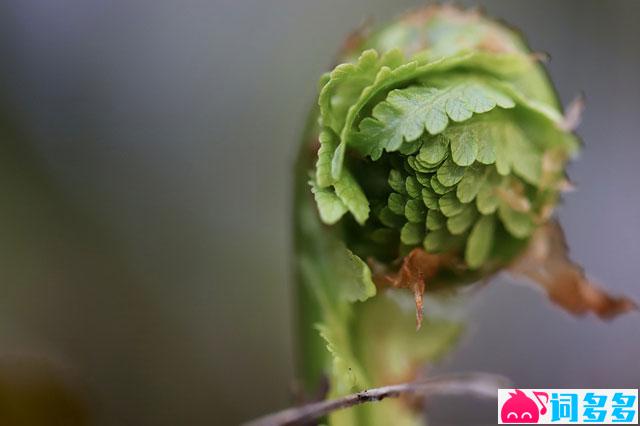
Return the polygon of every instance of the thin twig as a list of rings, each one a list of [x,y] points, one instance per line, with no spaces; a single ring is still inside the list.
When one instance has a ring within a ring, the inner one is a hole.
[[[497,388],[507,388],[510,384],[508,380],[501,376],[482,373],[465,373],[438,376],[426,380],[382,387],[367,390],[335,399],[312,403],[303,406],[290,408],[279,412],[262,417],[244,424],[244,426],[280,426],[305,424],[322,417],[334,411],[369,402],[376,402],[384,399],[403,395],[416,394],[424,396],[431,395],[460,395],[467,394],[479,397],[497,398]]]

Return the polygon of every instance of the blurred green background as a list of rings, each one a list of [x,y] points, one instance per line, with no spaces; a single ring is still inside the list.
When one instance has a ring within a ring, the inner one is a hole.
[[[290,194],[293,160],[307,110],[315,97],[317,77],[328,67],[343,36],[369,16],[380,22],[423,3],[414,1],[262,0],[4,0],[0,8],[0,425],[22,417],[29,424],[50,424],[59,415],[82,425],[230,425],[287,405],[293,376],[290,259]],[[570,170],[579,190],[569,195],[559,214],[576,259],[611,290],[640,299],[637,259],[640,255],[639,127],[640,1],[538,1],[480,1],[489,12],[525,31],[534,49],[551,54],[549,69],[565,104],[583,90],[588,104],[580,131],[587,145]],[[638,314],[607,323],[591,318],[577,320],[549,305],[543,296],[501,277],[474,300],[467,335],[458,350],[439,369],[492,371],[508,375],[522,387],[639,387],[640,330]],[[496,406],[485,403],[464,411],[448,400],[434,410],[434,425],[493,423]]]

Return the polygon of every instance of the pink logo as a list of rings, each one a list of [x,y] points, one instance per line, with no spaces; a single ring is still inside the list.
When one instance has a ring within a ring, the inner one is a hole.
[[[525,395],[521,390],[516,389],[516,392],[509,392],[510,397],[503,405],[501,411],[501,421],[504,423],[537,423],[539,419],[540,414],[545,414],[547,410],[546,405],[549,399],[547,392],[532,392],[540,405],[540,410],[535,401]],[[544,404],[539,397],[545,397]]]

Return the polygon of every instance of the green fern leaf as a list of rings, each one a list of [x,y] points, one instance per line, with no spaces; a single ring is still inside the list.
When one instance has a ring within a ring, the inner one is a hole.
[[[439,200],[439,206],[440,210],[444,215],[448,217],[452,217],[460,213],[464,210],[465,204],[461,203],[454,193],[453,192],[443,195]]]
[[[418,244],[423,240],[424,236],[424,224],[418,223],[407,222],[402,228],[400,237],[403,244],[410,245],[414,245]]]
[[[327,76],[323,76],[321,83],[325,83],[321,89],[318,101],[320,108],[323,125],[329,127],[339,135],[344,125],[348,109],[359,97],[363,89],[373,83],[378,73],[382,67],[389,67],[394,68],[402,64],[403,58],[400,50],[392,50],[380,58],[377,51],[371,49],[363,52],[355,63],[348,63],[339,65]]]
[[[309,183],[317,205],[321,220],[326,224],[331,225],[336,223],[347,211],[347,207],[331,188],[320,188],[314,181],[310,181]]]
[[[484,216],[477,221],[470,234],[465,250],[465,260],[470,267],[475,269],[481,266],[488,259],[493,243],[495,224],[495,217],[491,215],[489,216]]]
[[[396,192],[401,193],[406,193],[405,183],[402,175],[399,171],[395,169],[391,169],[389,174],[388,181],[389,186]]]
[[[336,179],[341,175],[346,146],[352,144],[356,134],[355,127],[363,109],[376,98],[392,90],[402,86],[403,82],[415,80],[458,68],[465,69],[473,69],[495,76],[518,75],[531,69],[533,62],[528,56],[519,53],[497,54],[482,52],[460,52],[454,55],[435,60],[418,59],[393,68],[386,66],[381,67],[372,84],[363,89],[357,100],[348,110],[340,136],[340,144],[334,154],[332,165],[332,176]],[[387,133],[384,137],[372,143],[373,147],[371,151],[374,155],[378,155],[383,140],[398,142],[395,133]],[[368,148],[363,147],[364,138],[359,138],[360,142],[356,144],[364,155],[370,155]],[[377,132],[372,132],[373,136],[381,130],[378,125]],[[501,95],[501,99],[505,99],[506,95]],[[459,114],[452,110],[453,115]]]
[[[381,155],[383,149],[389,152],[398,151],[403,141],[411,142],[417,139],[426,131],[430,134],[435,135],[445,130],[450,120],[461,122],[469,119],[473,114],[485,113],[496,107],[511,108],[515,105],[513,101],[488,85],[478,82],[461,81],[441,88],[433,87],[413,86],[403,89],[394,90],[389,93],[386,100],[374,107],[372,114],[375,119],[367,118],[362,121],[361,130],[357,137],[359,142],[355,144],[363,155],[369,155],[375,160]],[[468,161],[469,150],[458,144],[453,152],[454,156],[461,155],[461,161]],[[442,155],[442,140],[435,140],[433,144],[439,144],[433,158],[427,159],[429,163],[438,162],[437,157]],[[369,145],[365,145],[362,141],[367,141]],[[466,165],[471,164],[474,158]]]
[[[477,212],[473,206],[469,204],[466,204],[461,212],[447,219],[447,228],[451,234],[455,235],[459,235],[465,232],[474,222],[477,216]]]
[[[358,183],[348,171],[345,171],[340,178],[334,183],[335,193],[353,215],[358,223],[364,224],[368,217],[370,209],[368,200]]]
[[[318,157],[316,163],[316,179],[317,185],[321,188],[325,188],[329,186],[333,183],[333,179],[331,175],[331,162],[333,154],[338,144],[337,135],[327,127],[321,131],[319,137],[320,147],[318,151]]]
[[[470,203],[477,195],[484,182],[486,176],[486,172],[485,168],[477,163],[476,163],[470,167],[467,167],[463,176],[456,188],[456,195],[459,200],[464,203]]]
[[[421,199],[412,199],[406,202],[405,209],[405,216],[409,222],[416,223],[420,223],[424,222],[427,211]]]
[[[430,186],[422,188],[422,198],[425,205],[430,209],[437,210],[439,209],[438,200],[438,195],[432,190]]]
[[[530,214],[516,211],[507,206],[505,203],[500,203],[498,210],[498,216],[509,233],[518,238],[525,238],[531,235],[531,234],[535,228],[535,225]]]
[[[440,211],[436,210],[429,210],[427,214],[426,226],[429,231],[436,231],[440,229],[444,226],[446,222],[446,218]]]
[[[437,169],[437,180],[443,185],[447,187],[452,187],[458,183],[463,177],[465,172],[465,168],[454,163],[452,159],[448,159]]]

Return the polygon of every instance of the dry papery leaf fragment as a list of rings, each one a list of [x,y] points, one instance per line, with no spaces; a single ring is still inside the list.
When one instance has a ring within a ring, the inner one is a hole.
[[[609,319],[626,312],[637,310],[639,305],[627,297],[612,296],[587,278],[582,268],[571,260],[563,231],[559,224],[555,221],[550,221],[536,230],[526,251],[514,261],[508,270],[512,275],[527,278],[546,292],[550,300],[572,314],[577,315],[583,315],[592,312],[604,319]]]
[[[407,289],[411,291],[414,296],[416,308],[416,327],[419,331],[421,327],[423,318],[423,296],[429,281],[439,272],[442,267],[456,267],[456,262],[452,256],[443,254],[431,254],[420,248],[415,248],[401,260],[401,265],[397,272],[393,273],[384,273],[385,270],[378,265],[372,267],[372,261],[368,262],[374,271],[379,271],[373,277],[375,282],[379,287],[390,286],[394,288]]]

